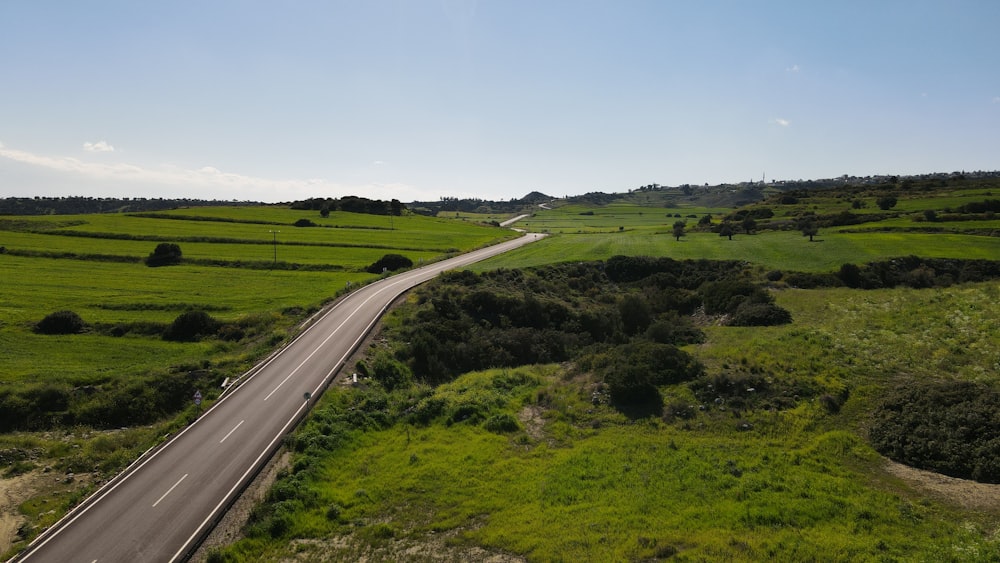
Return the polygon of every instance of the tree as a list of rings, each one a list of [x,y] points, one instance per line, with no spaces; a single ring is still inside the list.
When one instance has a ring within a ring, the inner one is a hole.
[[[814,237],[818,234],[818,229],[812,221],[813,220],[806,220],[801,224],[800,228],[803,236],[808,236],[810,242],[814,241]]]
[[[146,265],[150,267],[155,267],[180,264],[182,256],[181,248],[175,243],[159,243],[156,247],[153,253],[148,256],[145,261]]]
[[[746,234],[751,234],[752,231],[756,229],[757,225],[756,222],[752,217],[748,215],[742,222],[742,226]]]
[[[326,218],[328,218],[330,214],[330,209],[328,205],[325,205],[325,206],[321,208],[320,213],[321,217]]]
[[[885,196],[879,197],[876,201],[877,206],[882,210],[889,210],[897,204],[897,198],[894,196],[888,195],[890,196]]]
[[[723,222],[720,228],[719,232],[719,236],[723,236],[728,237],[728,240],[732,240],[734,233],[731,225],[729,221]]]
[[[704,227],[711,226],[712,222],[712,218],[711,214],[706,214],[698,220],[698,225]]]
[[[685,235],[685,231],[686,223],[683,221],[676,221],[673,225],[673,229],[672,233],[676,240],[679,241],[681,237]]]

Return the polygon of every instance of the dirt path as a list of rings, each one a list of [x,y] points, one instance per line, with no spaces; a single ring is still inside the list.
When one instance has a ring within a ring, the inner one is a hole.
[[[944,502],[958,506],[968,510],[1000,513],[1000,484],[989,484],[951,477],[937,473],[918,469],[887,460],[885,464],[885,471],[890,474],[903,480],[928,495]]]

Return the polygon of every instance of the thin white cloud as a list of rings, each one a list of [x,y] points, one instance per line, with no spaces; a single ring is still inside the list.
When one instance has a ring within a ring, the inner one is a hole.
[[[775,118],[771,120],[771,122],[782,127],[786,127],[790,126],[791,122],[789,120],[782,118]]]
[[[1000,104],[1000,96],[996,96],[992,98],[992,103],[996,104]],[[1,145],[0,145],[1,148],[3,146]]]
[[[84,150],[90,152],[114,152],[115,148],[111,145],[105,141],[102,140],[95,143],[90,142],[86,142],[82,145]]]
[[[147,167],[124,163],[90,162],[67,156],[47,156],[9,148],[0,145],[0,157],[30,166],[102,182],[118,182],[117,186],[106,185],[108,190],[134,192],[137,187],[151,197],[165,197],[170,193],[183,193],[187,197],[197,197],[207,199],[230,199],[268,201],[289,201],[308,197],[356,195],[386,199],[396,198],[402,201],[434,200],[416,187],[401,183],[374,183],[342,184],[321,178],[299,179],[269,179],[228,172],[209,166],[193,169],[167,164],[156,167]]]
[[[799,66],[800,65],[794,64],[791,66],[784,69],[788,72],[794,73],[798,73],[801,70]]]

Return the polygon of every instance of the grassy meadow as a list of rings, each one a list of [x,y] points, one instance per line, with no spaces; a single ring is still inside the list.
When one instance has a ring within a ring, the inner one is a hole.
[[[206,360],[219,360],[241,352],[239,344],[177,343],[138,337],[115,338],[93,334],[50,336],[34,334],[30,327],[50,312],[71,309],[89,323],[168,323],[186,309],[204,309],[223,321],[250,316],[273,317],[278,339],[308,311],[313,311],[351,284],[363,283],[376,277],[363,269],[387,253],[404,254],[416,263],[439,259],[453,252],[475,248],[512,235],[494,228],[415,216],[390,217],[337,212],[324,219],[317,213],[273,207],[252,207],[184,209],[163,213],[0,218],[0,244],[7,252],[0,256],[0,275],[6,281],[0,299],[1,381],[8,384],[23,380],[57,379],[85,385],[109,377],[125,377],[177,365],[200,365]],[[185,265],[149,269],[141,261],[162,241],[179,242],[185,259],[222,262],[224,266]],[[306,217],[319,227],[295,227],[291,224]],[[327,271],[295,270],[308,265],[328,265]],[[275,258],[288,269],[266,269]],[[256,267],[234,267],[243,263],[254,263]]]

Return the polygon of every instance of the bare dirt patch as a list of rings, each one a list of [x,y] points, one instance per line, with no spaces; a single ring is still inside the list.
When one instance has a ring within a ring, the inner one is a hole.
[[[1000,512],[1000,484],[987,484],[948,476],[915,468],[891,461],[887,459],[884,467],[885,471],[933,497],[949,504],[955,505],[967,510],[987,512]]]
[[[39,492],[43,485],[43,481],[48,481],[49,477],[39,471],[32,471],[15,477],[0,479],[0,553],[6,552],[18,538],[18,532],[21,526],[27,520],[18,512],[18,506]]]
[[[524,426],[526,434],[533,440],[541,440],[544,436],[544,420],[542,416],[543,409],[536,405],[527,405],[518,414],[518,419]]]
[[[487,549],[477,546],[465,546],[455,543],[455,539],[463,530],[457,529],[442,533],[393,539],[379,542],[375,544],[354,534],[343,535],[327,539],[307,539],[293,540],[292,544],[295,555],[282,560],[282,563],[296,563],[318,561],[355,561],[359,563],[375,563],[405,561],[436,563],[463,563],[471,561],[483,563],[523,563],[527,559],[516,555]]]
[[[0,479],[0,554],[4,553],[12,547],[14,543],[23,539],[20,535],[21,527],[29,521],[20,513],[19,506],[33,498],[46,495],[63,495],[87,487],[94,481],[90,474],[59,474],[38,469],[13,477]]]

